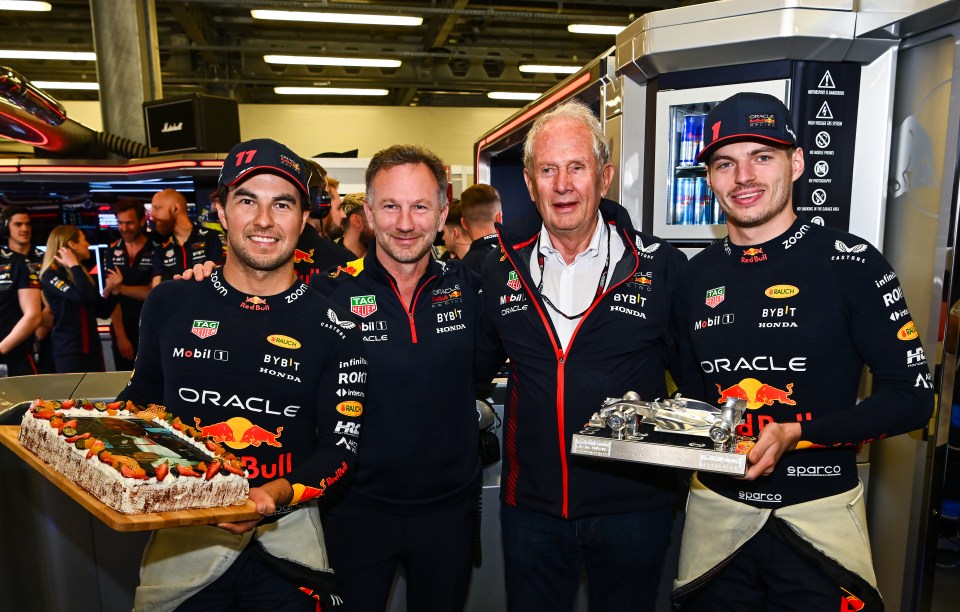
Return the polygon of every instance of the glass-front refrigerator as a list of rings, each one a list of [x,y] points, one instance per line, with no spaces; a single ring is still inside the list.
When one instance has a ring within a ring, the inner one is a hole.
[[[696,158],[703,146],[704,121],[707,114],[717,103],[738,92],[753,91],[773,95],[789,106],[789,79],[779,79],[739,84],[659,91],[657,95],[656,114],[656,154],[654,166],[654,182],[653,234],[672,240],[711,240],[726,235],[724,215],[707,183],[705,166],[697,162]]]

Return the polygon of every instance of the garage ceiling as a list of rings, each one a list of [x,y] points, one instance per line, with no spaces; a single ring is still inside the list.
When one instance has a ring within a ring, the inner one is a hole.
[[[526,102],[490,100],[489,91],[544,92],[566,75],[520,73],[519,64],[583,65],[614,45],[614,35],[574,35],[566,29],[572,23],[625,26],[647,12],[699,3],[703,0],[613,0],[541,1],[500,3],[487,0],[437,0],[433,2],[345,2],[257,0],[155,0],[163,97],[200,93],[232,97],[243,103],[306,103],[436,106],[522,106]],[[89,2],[85,0],[51,0],[53,11],[36,13],[0,11],[0,46],[6,49],[94,51]],[[423,17],[423,24],[416,27],[345,25],[256,20],[251,17],[251,9],[342,12]],[[7,65],[34,81],[97,81],[95,61],[0,60],[0,65]],[[263,59],[266,54],[378,58],[401,60],[398,68],[355,68],[268,64]],[[388,89],[387,97],[293,95],[277,95],[276,86],[371,88]],[[96,100],[95,91],[48,90],[59,100]]]

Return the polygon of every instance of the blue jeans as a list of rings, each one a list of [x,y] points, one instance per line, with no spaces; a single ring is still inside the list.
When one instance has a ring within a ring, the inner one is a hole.
[[[501,508],[501,517],[508,610],[519,612],[564,612],[572,609],[579,586],[582,566],[586,566],[590,610],[596,612],[645,611],[654,609],[665,553],[669,542],[673,519],[673,507],[662,507],[640,512],[595,516],[572,520],[568,520],[503,504]]]

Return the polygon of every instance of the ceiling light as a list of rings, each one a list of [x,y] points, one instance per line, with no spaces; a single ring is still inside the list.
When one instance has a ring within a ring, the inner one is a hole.
[[[627,26],[596,25],[586,24],[572,24],[567,28],[570,33],[583,34],[616,35],[620,33]]]
[[[262,10],[251,10],[251,16],[256,19],[302,22],[330,23],[364,25],[413,26],[421,26],[424,18],[418,17],[370,14],[341,13]]]
[[[539,93],[521,92],[492,91],[487,94],[487,97],[491,99],[504,100],[520,100],[527,101],[534,100],[543,95]]]
[[[387,96],[390,90],[384,89],[338,88],[330,87],[274,87],[274,93],[282,95],[320,95],[343,96]]]
[[[23,11],[44,12],[51,11],[52,7],[50,3],[38,1],[19,0],[2,0],[0,3],[0,10]]]
[[[582,68],[578,66],[543,65],[536,65],[526,64],[519,66],[519,71],[526,73],[540,73],[563,74],[574,74]]]
[[[398,60],[363,58],[346,58],[330,57],[275,55],[264,55],[264,62],[271,64],[280,64],[326,66],[363,67],[388,68],[396,68],[400,66],[402,62]]]
[[[98,91],[99,87],[98,83],[86,82],[45,81],[31,81],[32,84],[37,87],[44,90],[52,89],[67,90],[91,90]]]
[[[53,60],[96,61],[96,54],[92,52],[45,51],[36,50],[0,50],[0,59],[22,59]]]

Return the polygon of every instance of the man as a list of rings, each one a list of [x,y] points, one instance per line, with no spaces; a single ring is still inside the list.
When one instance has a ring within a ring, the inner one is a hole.
[[[343,198],[342,209],[344,213],[343,227],[344,231],[342,245],[358,258],[363,258],[367,251],[367,246],[375,235],[367,222],[364,206],[364,193],[349,194]]]
[[[358,332],[345,314],[296,278],[293,266],[294,245],[308,215],[306,173],[302,160],[283,145],[262,138],[235,145],[220,172],[217,212],[227,235],[227,263],[202,283],[165,283],[151,292],[144,305],[140,348],[133,377],[120,398],[142,404],[163,403],[185,423],[196,423],[199,430],[227,425],[237,433],[223,443],[242,457],[252,486],[249,496],[263,518],[240,523],[162,530],[155,533],[145,555],[135,602],[136,610],[314,610],[316,602],[297,589],[328,593],[332,577],[327,561],[316,503],[341,487],[354,468],[365,392],[366,365]],[[265,444],[241,434],[256,430],[269,439]]]
[[[152,287],[154,250],[156,245],[145,235],[146,222],[144,204],[137,200],[124,198],[117,201],[113,207],[117,220],[117,225],[121,238],[111,244],[104,268],[108,277],[118,276],[115,291],[119,298],[111,316],[112,323],[113,353],[116,371],[133,370],[139,339],[139,322],[143,302]]]
[[[442,234],[442,240],[447,252],[454,258],[460,260],[465,256],[470,246],[471,241],[465,230],[461,225],[462,215],[462,211],[461,204],[456,201],[450,205],[449,210]]]
[[[726,216],[728,236],[697,255],[685,269],[676,298],[676,327],[681,358],[680,387],[686,396],[723,402],[728,396],[747,400],[748,412],[737,433],[758,438],[747,456],[748,468],[744,479],[699,472],[691,488],[674,599],[692,610],[879,610],[883,607],[872,568],[862,486],[857,477],[856,454],[859,444],[923,427],[932,412],[931,379],[918,334],[907,309],[896,274],[876,249],[855,235],[810,223],[794,214],[791,187],[804,171],[804,158],[783,103],[768,94],[739,93],[721,103],[707,115],[700,161],[706,164],[708,182]],[[873,373],[873,393],[858,404],[858,390],[864,363]]]
[[[468,250],[461,258],[464,266],[478,273],[482,271],[483,264],[489,252],[497,248],[498,242],[495,225],[502,222],[502,208],[499,194],[496,189],[489,185],[477,184],[463,191],[460,198],[462,214],[461,224],[471,242]]]
[[[508,609],[513,610],[571,610],[583,565],[587,567],[591,611],[653,610],[676,498],[674,472],[663,468],[597,461],[570,455],[571,436],[579,431],[607,397],[618,397],[631,390],[650,400],[665,397],[665,363],[669,300],[684,256],[669,244],[634,230],[624,207],[603,198],[615,174],[601,125],[588,107],[574,100],[538,117],[527,136],[524,151],[524,178],[540,216],[527,226],[518,223],[511,235],[499,226],[501,252],[491,252],[484,264],[481,293],[488,333],[480,335],[479,371],[490,377],[505,354],[511,360],[505,409],[501,515]]]
[[[156,250],[154,256],[152,286],[157,286],[162,280],[168,280],[194,265],[209,260],[222,264],[225,250],[222,233],[195,224],[190,220],[187,209],[187,202],[183,195],[172,189],[164,189],[153,196],[151,203],[151,213],[158,233],[166,238]]]
[[[326,175],[326,189],[330,196],[330,212],[323,221],[322,227],[324,236],[335,243],[339,243],[343,235],[343,220],[345,216],[342,206],[342,200],[338,192],[339,180],[329,175]]]
[[[473,382],[473,356],[478,312],[476,279],[455,262],[443,264],[432,259],[432,244],[447,215],[446,178],[443,162],[427,149],[399,144],[375,154],[366,170],[366,219],[376,236],[364,258],[327,277],[315,277],[312,284],[339,306],[350,309],[364,335],[372,383],[366,399],[363,450],[354,482],[345,499],[329,509],[326,522],[327,543],[342,595],[350,611],[383,612],[399,564],[407,571],[407,610],[462,611],[471,572],[471,544],[479,485],[478,431]]]
[[[329,195],[326,191],[326,173],[320,165],[309,159],[304,160],[309,172],[310,204],[310,217],[301,234],[294,255],[294,266],[299,278],[308,283],[312,275],[322,273],[339,266],[343,266],[355,256],[342,246],[324,238],[316,229],[329,214]]]
[[[29,216],[23,207],[8,206],[4,208],[1,221],[9,242],[0,249],[0,362],[5,368],[7,376],[33,375],[37,373],[32,354],[34,333],[41,322],[41,301],[39,280],[26,256],[31,253],[31,228]]]

